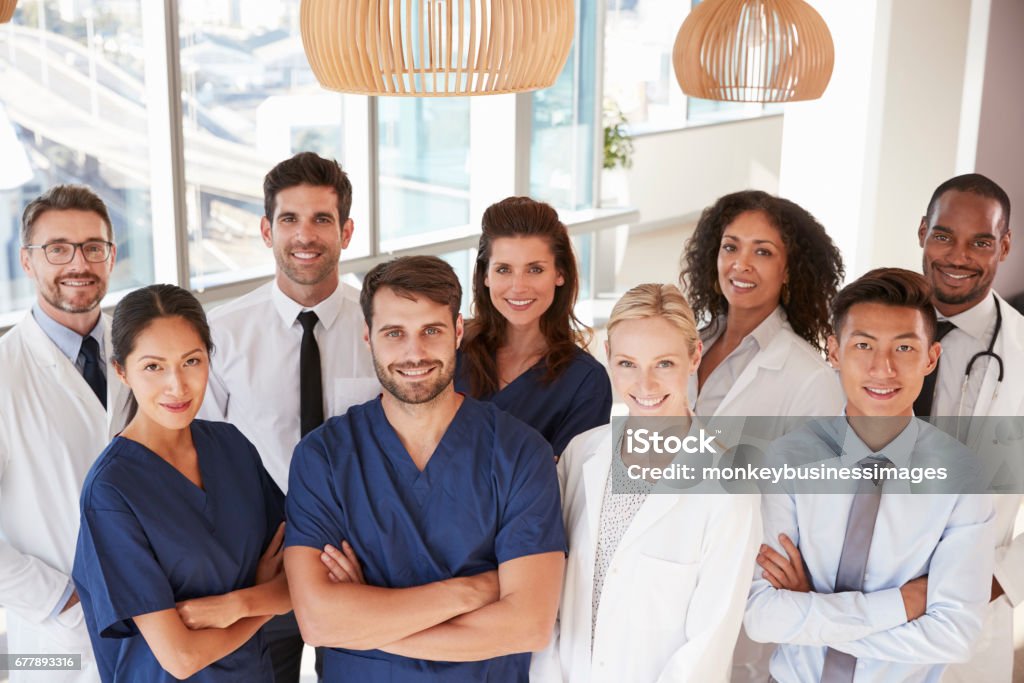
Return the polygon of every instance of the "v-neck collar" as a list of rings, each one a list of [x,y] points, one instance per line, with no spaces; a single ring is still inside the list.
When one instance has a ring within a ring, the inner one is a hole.
[[[385,455],[400,474],[403,483],[411,487],[420,505],[424,503],[430,490],[437,484],[441,473],[453,457],[456,449],[450,444],[462,441],[466,421],[473,419],[466,414],[472,410],[466,408],[473,400],[463,395],[463,400],[423,469],[419,470],[394,428],[388,420],[382,405],[382,397],[378,396],[371,405],[371,423],[380,426],[376,431]]]
[[[212,483],[208,475],[208,468],[204,466],[203,446],[202,441],[203,435],[195,429],[195,420],[189,427],[197,457],[197,464],[203,484],[202,488],[198,486],[167,460],[142,443],[118,434],[115,438],[125,442],[149,459],[155,459],[168,471],[172,473],[170,479],[181,482],[181,486],[192,493],[187,494],[201,501],[204,507],[208,507],[209,501],[209,492]]]

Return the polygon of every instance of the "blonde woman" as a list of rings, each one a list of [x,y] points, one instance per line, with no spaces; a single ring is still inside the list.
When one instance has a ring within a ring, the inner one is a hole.
[[[563,492],[563,513],[570,547],[557,632],[548,650],[535,655],[530,680],[596,683],[600,681],[698,681],[705,683],[728,680],[733,648],[740,628],[761,528],[758,496],[668,492],[643,479],[634,478],[620,456],[621,430],[606,424],[579,435],[569,444],[557,467]],[[693,427],[687,383],[699,364],[702,350],[692,311],[676,285],[644,284],[629,290],[614,307],[608,326],[607,351],[612,385],[634,418],[680,416],[687,429]]]

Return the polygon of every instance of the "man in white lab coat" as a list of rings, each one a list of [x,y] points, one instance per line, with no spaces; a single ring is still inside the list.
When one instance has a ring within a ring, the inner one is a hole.
[[[1020,441],[1005,443],[993,433],[1003,417],[1020,421],[1024,415],[1024,318],[991,288],[1000,264],[1006,260],[1011,248],[1010,201],[1004,190],[988,177],[974,173],[948,179],[935,190],[919,226],[918,235],[923,251],[923,272],[933,288],[933,301],[940,323],[942,354],[934,383],[925,387],[914,407],[918,416],[932,415],[936,425],[965,442],[974,452],[982,452],[989,463],[1000,455],[991,451],[999,446],[1020,449]],[[1013,608],[1024,601],[1024,535],[1014,538],[1014,524],[1023,497],[1008,493],[996,497],[996,561],[990,607],[986,624],[970,662],[949,667],[943,681],[1011,681],[1013,665]],[[995,485],[1019,492],[1020,488],[1009,481],[994,481]]]
[[[82,655],[80,671],[11,671],[11,681],[99,681],[80,607],[70,576],[79,525],[79,493],[88,469],[124,421],[125,394],[122,383],[106,378],[110,346],[109,320],[99,310],[117,254],[111,223],[104,202],[85,186],[55,186],[27,206],[22,220],[20,262],[24,272],[34,281],[38,297],[29,314],[0,339],[0,365],[5,376],[0,388],[0,603],[7,611],[9,654]]]

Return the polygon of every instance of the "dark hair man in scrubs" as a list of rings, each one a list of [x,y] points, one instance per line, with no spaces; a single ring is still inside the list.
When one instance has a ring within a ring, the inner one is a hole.
[[[436,257],[412,256],[381,264],[366,275],[361,296],[366,338],[383,391],[377,399],[349,409],[303,439],[294,453],[289,479],[285,561],[295,612],[305,641],[324,648],[324,681],[528,681],[529,653],[544,648],[550,640],[559,600],[566,547],[552,448],[535,430],[491,405],[454,392],[455,352],[462,338],[461,287],[451,266]],[[350,578],[346,582],[328,577],[340,571]]]
[[[950,178],[935,189],[917,233],[923,250],[922,268],[933,289],[932,302],[938,315],[942,357],[932,379],[927,382],[914,406],[917,416],[933,416],[935,424],[977,451],[994,443],[985,432],[1006,416],[1016,422],[1024,413],[1024,317],[993,290],[993,281],[1011,251],[1010,201],[1004,189],[984,175],[973,173]],[[1024,601],[1024,534],[1014,538],[1014,524],[1023,499],[1020,495],[1003,494],[996,497],[996,564],[992,582],[991,603],[983,637],[970,662],[950,667],[943,680],[949,683],[1011,679],[1013,668],[1013,609]]]
[[[837,368],[846,399],[845,415],[833,418],[816,418],[771,444],[768,458],[810,453],[820,463],[857,473],[850,491],[790,491],[762,496],[764,536],[744,621],[748,633],[755,641],[779,643],[769,665],[772,680],[796,683],[851,683],[855,681],[939,681],[947,664],[968,659],[982,630],[993,563],[993,495],[965,493],[913,493],[907,484],[877,473],[903,469],[942,453],[951,463],[975,461],[959,442],[928,423],[915,419],[912,407],[926,376],[933,371],[941,350],[934,340],[936,326],[929,285],[919,274],[890,267],[871,271],[841,290],[832,303],[833,335],[828,339],[829,361]]]
[[[8,651],[48,656],[81,654],[81,671],[47,672],[47,680],[67,682],[97,681],[98,675],[81,608],[70,577],[79,525],[78,500],[82,484],[92,463],[125,422],[126,392],[119,381],[109,381],[110,321],[100,310],[116,258],[112,224],[105,204],[89,187],[59,184],[28,203],[22,216],[20,264],[35,286],[36,300],[24,318],[0,339],[0,485],[0,605],[7,610]],[[37,680],[41,674],[11,670],[11,681]]]

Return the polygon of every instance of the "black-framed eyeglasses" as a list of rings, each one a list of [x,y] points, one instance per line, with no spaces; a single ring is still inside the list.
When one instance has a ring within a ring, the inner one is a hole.
[[[46,259],[51,265],[64,265],[73,261],[76,250],[80,249],[86,261],[94,263],[105,262],[110,256],[113,245],[110,241],[96,240],[90,240],[82,243],[62,242],[53,242],[41,245],[24,245],[25,249],[42,249]]]

